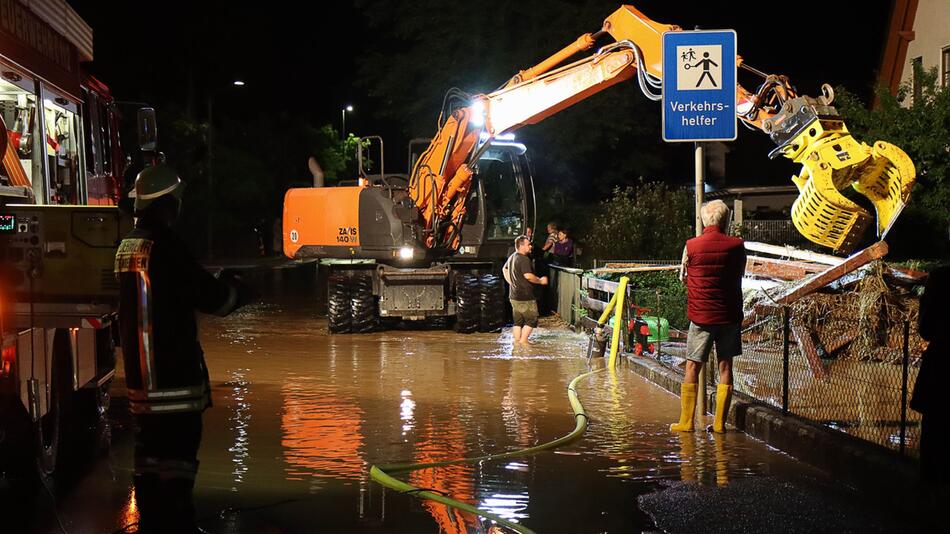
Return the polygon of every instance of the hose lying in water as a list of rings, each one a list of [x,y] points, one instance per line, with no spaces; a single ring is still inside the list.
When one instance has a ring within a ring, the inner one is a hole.
[[[556,448],[569,443],[582,436],[588,425],[588,417],[576,394],[575,385],[581,380],[594,374],[604,371],[607,367],[581,374],[573,379],[567,389],[568,397],[574,413],[576,424],[574,430],[562,437],[543,444],[511,452],[439,462],[416,464],[396,464],[380,466],[372,465],[370,469],[370,477],[379,484],[402,493],[408,493],[421,499],[428,499],[490,519],[515,531],[524,534],[533,534],[533,531],[524,526],[509,521],[489,512],[434,492],[414,487],[391,476],[386,472],[405,472],[450,465],[471,463],[532,455],[542,451]]]

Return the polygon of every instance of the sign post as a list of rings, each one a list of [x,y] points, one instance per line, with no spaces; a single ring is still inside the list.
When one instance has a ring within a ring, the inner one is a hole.
[[[669,142],[694,142],[695,166],[695,204],[696,236],[702,235],[701,207],[703,202],[705,183],[704,177],[705,163],[703,141],[733,141],[737,136],[736,99],[737,68],[736,55],[736,34],[734,30],[716,31],[693,31],[667,32],[663,34],[663,140]],[[698,380],[697,411],[701,422],[706,414],[706,388],[707,374],[705,365],[700,368]]]

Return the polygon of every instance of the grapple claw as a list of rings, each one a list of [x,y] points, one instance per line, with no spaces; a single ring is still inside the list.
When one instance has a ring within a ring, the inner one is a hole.
[[[838,132],[813,128],[796,140],[796,146],[803,147],[793,158],[803,164],[802,172],[792,179],[801,193],[792,208],[792,220],[799,232],[811,241],[843,253],[851,252],[872,220],[871,215],[863,208],[843,195],[841,191],[850,186],[869,199],[874,206],[877,215],[876,228],[878,237],[883,239],[896,220],[909,198],[915,176],[914,166],[909,157],[897,146],[879,140],[873,147],[855,141],[840,123]]]

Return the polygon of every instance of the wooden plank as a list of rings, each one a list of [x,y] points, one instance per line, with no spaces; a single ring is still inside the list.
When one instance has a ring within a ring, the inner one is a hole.
[[[790,325],[792,335],[796,341],[801,352],[805,356],[813,375],[817,379],[822,379],[826,376],[823,364],[820,358],[818,349],[814,340],[812,331],[804,326],[800,321],[793,320]]]
[[[839,265],[845,262],[845,258],[803,250],[788,246],[780,246],[751,241],[747,241],[744,243],[746,250],[802,260],[810,261],[828,265]]]
[[[833,354],[849,344],[858,336],[858,330],[854,330],[840,334],[839,334],[832,338],[825,344],[825,348],[828,354]]]
[[[612,294],[614,293],[619,285],[619,283],[590,277],[585,277],[582,286],[587,289],[592,289],[606,292]]]
[[[580,303],[581,307],[592,311],[601,312],[605,309],[608,303],[597,299],[592,298],[587,296],[581,295]]]
[[[873,245],[852,255],[839,265],[833,266],[819,273],[813,275],[801,284],[787,289],[776,295],[772,295],[772,299],[776,305],[784,305],[789,304],[831,283],[845,275],[873,261],[884,257],[888,251],[888,247],[885,241],[879,241]]]
[[[593,269],[591,272],[598,274],[605,273],[632,273],[643,272],[666,271],[677,271],[680,269],[680,265],[668,265],[664,266],[647,266],[625,267],[609,267]]]
[[[582,328],[586,331],[592,330],[595,328],[599,327],[597,320],[592,318],[589,316],[583,316],[581,319],[581,324]],[[612,336],[612,328],[608,325],[604,324],[606,325],[600,326],[604,331],[604,335],[608,337],[608,338]]]
[[[797,261],[768,258],[757,256],[747,256],[746,274],[762,276],[784,280],[800,280],[811,274],[817,273],[827,268],[825,265]]]

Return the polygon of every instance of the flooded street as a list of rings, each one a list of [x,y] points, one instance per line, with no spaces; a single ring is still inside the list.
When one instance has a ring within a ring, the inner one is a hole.
[[[572,378],[587,371],[586,338],[549,322],[539,330],[530,348],[512,348],[511,333],[462,335],[449,331],[397,329],[369,334],[330,335],[313,296],[283,294],[224,318],[204,318],[202,337],[211,374],[215,406],[206,412],[195,498],[201,527],[213,533],[396,532],[486,532],[489,526],[476,516],[385,489],[368,478],[369,465],[431,462],[510,451],[550,441],[571,432],[575,424],[566,390]],[[450,496],[542,532],[738,531],[837,532],[913,531],[863,497],[821,473],[736,431],[720,436],[670,433],[667,426],[678,417],[679,399],[634,374],[624,365],[615,373],[599,373],[578,383],[577,393],[592,421],[584,437],[568,446],[529,457],[429,469],[394,475],[413,485]],[[72,483],[37,487],[3,503],[8,517],[16,517],[13,532],[88,533],[134,531],[137,505],[131,487],[132,444],[130,422],[121,398],[116,398],[111,413],[111,449]]]

